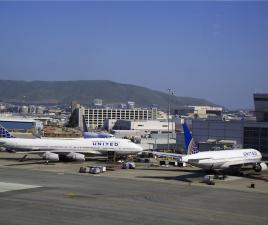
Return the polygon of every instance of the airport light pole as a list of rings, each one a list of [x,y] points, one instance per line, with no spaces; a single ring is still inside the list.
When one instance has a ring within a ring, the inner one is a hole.
[[[169,134],[170,128],[169,124],[170,110],[170,96],[173,95],[173,92],[171,88],[169,88],[167,89],[168,93],[168,131],[167,146],[169,151],[169,147],[170,143],[169,144],[170,140],[169,141],[170,138],[170,132]]]

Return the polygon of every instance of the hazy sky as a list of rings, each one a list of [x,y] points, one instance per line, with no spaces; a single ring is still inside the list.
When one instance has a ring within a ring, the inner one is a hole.
[[[242,108],[253,107],[252,93],[257,92],[268,92],[268,2],[8,2],[0,2],[0,79],[25,80],[89,80],[93,79],[106,80],[139,85],[164,92],[169,88],[173,89],[178,96],[201,97],[230,108]]]

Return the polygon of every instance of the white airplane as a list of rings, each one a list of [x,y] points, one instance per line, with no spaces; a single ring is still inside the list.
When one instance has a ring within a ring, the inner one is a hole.
[[[46,160],[51,161],[59,161],[60,157],[64,157],[70,160],[77,161],[85,161],[85,154],[103,155],[107,155],[109,152],[113,152],[117,155],[127,155],[136,154],[144,150],[139,146],[127,139],[109,138],[104,139],[102,138],[91,138],[87,139],[83,138],[75,139],[32,139],[16,138],[12,135],[4,128],[0,126],[0,138],[1,136],[0,143],[1,147],[3,147],[8,151],[31,154],[37,154]]]
[[[89,132],[85,122],[85,119],[83,115],[83,137],[86,138],[111,138],[115,136],[111,134],[106,132]]]
[[[206,151],[200,152],[192,136],[186,123],[184,121],[182,125],[183,126],[185,142],[186,146],[187,153],[186,155],[170,153],[164,153],[162,154],[158,153],[158,156],[168,156],[177,158],[179,161],[184,162],[197,167],[207,170],[225,170],[229,169],[240,170],[242,166],[248,166],[246,165],[252,166],[255,171],[259,172],[267,169],[267,165],[265,163],[261,162],[262,156],[260,152],[254,149],[238,149],[230,150],[210,151]]]

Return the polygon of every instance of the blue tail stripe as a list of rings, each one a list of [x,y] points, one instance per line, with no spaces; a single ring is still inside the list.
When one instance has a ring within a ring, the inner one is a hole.
[[[188,148],[192,139],[192,136],[186,123],[185,122],[182,124],[184,133],[185,145],[187,151],[188,149]]]
[[[186,152],[187,150],[186,154],[194,154],[199,152],[198,146],[196,144],[194,140],[186,123],[185,122],[181,125],[183,126],[185,142]]]

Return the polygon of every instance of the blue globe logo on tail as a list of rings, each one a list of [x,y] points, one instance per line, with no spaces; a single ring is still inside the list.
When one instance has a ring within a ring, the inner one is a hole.
[[[187,151],[187,155],[194,154],[198,153],[199,151],[198,147],[194,140],[186,123],[184,121],[182,125],[183,126],[185,142],[185,146]]]
[[[11,135],[0,123],[0,138],[16,138],[12,135]]]
[[[195,154],[199,152],[198,146],[197,146],[196,142],[192,139],[190,142],[190,143],[187,149],[187,154]]]

